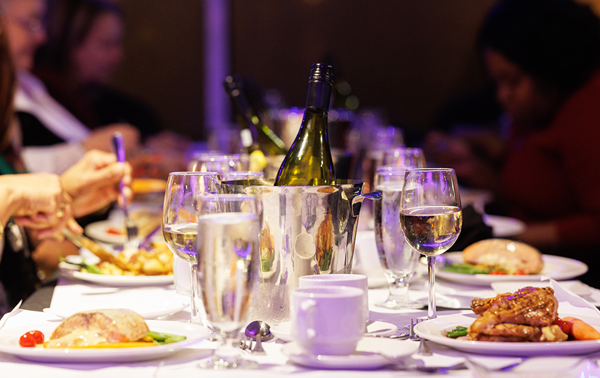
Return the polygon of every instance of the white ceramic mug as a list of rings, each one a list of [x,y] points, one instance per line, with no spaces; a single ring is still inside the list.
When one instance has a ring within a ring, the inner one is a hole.
[[[326,274],[322,275],[310,275],[299,277],[299,288],[320,287],[337,287],[341,286],[354,287],[363,290],[362,309],[364,322],[367,323],[369,319],[368,282],[367,276],[359,274]]]
[[[364,324],[362,311],[355,311],[362,306],[363,290],[352,287],[333,287],[324,287],[300,288],[293,290],[291,298],[291,333],[293,338],[306,353],[314,355],[350,355],[355,351],[358,341],[364,336]]]

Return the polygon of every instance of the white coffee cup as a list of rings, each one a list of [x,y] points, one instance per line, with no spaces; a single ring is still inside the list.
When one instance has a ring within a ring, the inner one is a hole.
[[[363,290],[362,308],[363,314],[363,318],[365,323],[369,321],[369,312],[368,289],[368,280],[367,276],[359,274],[326,274],[322,275],[310,275],[299,277],[299,288],[320,287],[333,287],[340,286],[355,287]]]
[[[350,355],[355,351],[358,341],[364,336],[364,324],[362,311],[355,311],[362,306],[363,290],[353,287],[313,287],[311,288],[300,288],[293,290],[291,298],[291,333],[293,338],[304,352],[314,355]]]
[[[175,255],[173,257],[173,271],[174,285],[177,293],[181,295],[190,296],[192,295],[191,287],[190,264]]]

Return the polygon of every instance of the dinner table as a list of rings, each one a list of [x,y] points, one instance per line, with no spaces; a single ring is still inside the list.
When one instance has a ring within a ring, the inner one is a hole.
[[[509,353],[481,350],[484,354],[463,351],[431,341],[426,341],[433,355],[425,356],[418,354],[418,341],[389,338],[390,334],[403,334],[412,320],[427,318],[427,285],[425,276],[418,273],[409,286],[411,299],[425,304],[422,309],[389,310],[375,305],[386,298],[389,290],[379,277],[369,277],[369,323],[379,325],[380,337],[365,337],[370,344],[382,342],[387,362],[374,367],[371,361],[381,356],[352,356],[344,360],[310,359],[307,364],[292,358],[286,352],[288,336],[282,331],[273,339],[263,343],[266,354],[257,354],[240,350],[244,358],[259,362],[258,368],[250,370],[206,370],[199,368],[198,362],[212,354],[218,343],[210,340],[203,326],[189,324],[189,300],[187,296],[178,294],[172,284],[145,286],[128,286],[104,285],[62,275],[35,293],[7,321],[0,335],[12,329],[32,329],[57,326],[62,320],[60,312],[67,313],[85,308],[112,308],[126,304],[143,309],[144,304],[163,302],[182,305],[163,310],[166,314],[154,313],[148,324],[177,324],[183,327],[195,327],[203,336],[186,347],[156,358],[140,361],[133,357],[116,361],[100,357],[78,362],[50,361],[39,361],[24,359],[12,353],[0,352],[0,371],[3,377],[81,377],[154,377],[276,377],[292,374],[298,377],[324,377],[341,376],[348,377],[370,375],[381,377],[427,376],[449,375],[459,377],[569,377],[599,377],[600,371],[595,362],[600,358],[600,343],[594,350],[572,355],[567,354],[570,341],[566,342],[564,351],[553,352],[547,355],[526,354],[520,356]],[[472,299],[496,296],[497,292],[491,285],[456,282],[440,278],[436,285],[439,320],[472,314],[469,307]],[[590,305],[586,311],[594,312],[600,304],[600,291],[574,279],[556,283],[565,294]],[[427,372],[416,370],[426,367],[449,367],[465,362],[468,368],[445,371]],[[519,364],[508,372],[492,370]],[[400,351],[398,359],[394,357],[395,351]],[[535,343],[528,343],[533,350]]]

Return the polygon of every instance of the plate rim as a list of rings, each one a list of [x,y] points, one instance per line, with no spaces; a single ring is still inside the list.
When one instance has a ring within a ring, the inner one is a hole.
[[[98,241],[116,245],[123,244],[126,242],[127,236],[126,234],[120,235],[110,236],[110,234],[106,234],[105,232],[101,232],[97,229],[101,228],[104,229],[111,227],[118,227],[122,226],[124,230],[123,222],[119,222],[109,219],[105,219],[107,220],[102,220],[91,223],[85,226],[84,231],[86,235],[93,239]]]
[[[149,320],[145,322],[151,330],[166,332],[182,332],[172,330],[173,327],[190,328],[185,335],[188,339],[176,343],[160,345],[155,347],[146,347],[91,349],[54,349],[24,348],[17,345],[6,344],[11,340],[18,339],[19,335],[30,330],[39,329],[47,335],[53,331],[61,322],[44,322],[7,328],[0,330],[0,348],[0,352],[15,356],[24,360],[43,362],[66,362],[79,363],[102,362],[136,362],[159,358],[178,351],[188,346],[196,343],[208,337],[210,333],[205,327],[196,324],[169,321]]]
[[[72,277],[84,281],[103,285],[124,286],[135,286],[158,285],[168,285],[174,283],[174,275],[172,274],[167,275],[145,276],[116,276],[81,272],[61,267],[59,262],[59,268],[64,277]],[[109,279],[102,279],[107,277]]]
[[[446,320],[447,324],[446,329],[458,325],[468,326],[468,319],[472,319],[471,322],[479,316],[473,313],[464,313],[444,316],[422,322],[415,326],[415,333],[419,336],[427,340],[458,350],[471,353],[490,355],[517,356],[558,355],[569,355],[596,352],[600,350],[600,340],[583,340],[560,342],[540,342],[536,343],[526,342],[500,342],[480,341],[458,340],[446,337],[440,334],[434,334],[426,332],[426,328],[433,323]],[[560,315],[563,317],[571,315],[575,316],[589,323],[600,326],[600,318],[594,318],[586,316],[576,315],[566,313]],[[578,347],[574,349],[565,349],[566,343],[574,343]]]
[[[470,274],[444,271],[442,268],[436,270],[436,278],[441,278],[452,282],[463,283],[465,277],[470,277],[469,285],[488,285],[493,282],[502,281],[538,281],[544,276],[554,279],[558,281],[562,280],[566,280],[578,277],[584,274],[589,270],[589,266],[585,263],[578,260],[562,256],[542,254],[542,258],[545,264],[548,262],[565,263],[579,267],[578,271],[574,273],[559,275],[554,275],[550,274],[546,275],[541,274],[531,275],[508,275],[504,276],[500,275]],[[463,251],[454,251],[443,254],[444,255],[458,256]]]
[[[177,313],[189,306],[189,304],[184,301],[178,302],[177,306],[174,306],[166,310],[150,311],[134,311],[141,315],[146,321],[151,320],[156,320],[157,318]],[[66,319],[66,318],[71,315],[66,315],[64,311],[58,310],[52,309],[52,307],[48,307],[49,313],[62,319]],[[92,307],[82,310],[77,310],[70,314],[72,315],[80,311],[97,310],[101,310],[106,308],[106,306],[99,306],[98,308],[94,308]]]
[[[311,355],[303,353],[299,354],[290,353],[290,348],[299,348],[298,344],[294,341],[284,344],[280,351],[293,362],[303,366],[326,369],[351,370],[366,370],[379,368],[393,363],[391,359],[397,359],[404,358],[411,355],[417,351],[418,347],[417,343],[404,344],[413,346],[412,351],[402,353],[404,354],[386,356],[382,353],[373,352],[371,355],[358,355],[354,354],[341,356],[331,355]],[[367,339],[371,342],[379,341],[384,342],[393,342],[400,343],[399,341],[383,338],[363,337],[361,340]]]

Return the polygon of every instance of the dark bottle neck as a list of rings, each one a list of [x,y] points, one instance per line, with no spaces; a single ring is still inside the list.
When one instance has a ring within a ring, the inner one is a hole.
[[[306,108],[315,108],[324,110],[328,112],[330,101],[332,88],[331,84],[321,80],[309,80],[309,85],[306,103]]]

